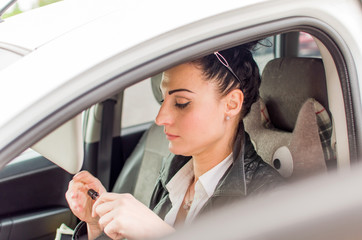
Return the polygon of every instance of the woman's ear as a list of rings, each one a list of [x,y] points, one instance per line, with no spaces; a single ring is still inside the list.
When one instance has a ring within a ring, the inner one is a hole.
[[[225,115],[229,117],[230,118],[232,118],[240,115],[240,111],[241,111],[244,98],[244,96],[243,92],[239,89],[235,89],[233,90],[225,96],[226,103],[225,108]]]

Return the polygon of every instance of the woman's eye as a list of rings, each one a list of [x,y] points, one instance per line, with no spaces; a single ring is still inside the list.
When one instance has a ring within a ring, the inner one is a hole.
[[[186,102],[188,103],[182,103],[184,104],[178,103],[176,103],[175,106],[180,109],[183,109],[188,106],[190,102]]]

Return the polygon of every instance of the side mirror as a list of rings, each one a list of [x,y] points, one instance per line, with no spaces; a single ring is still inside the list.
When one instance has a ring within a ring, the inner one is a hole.
[[[52,132],[30,148],[34,150],[46,158],[59,166],[65,170],[72,174],[76,173],[81,169],[83,162],[84,153],[82,129],[82,118],[81,113],[75,117],[64,124]]]

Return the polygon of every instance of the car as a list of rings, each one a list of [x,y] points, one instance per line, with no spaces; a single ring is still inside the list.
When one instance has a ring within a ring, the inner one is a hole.
[[[328,163],[323,172],[290,185],[291,191],[281,190],[257,200],[242,202],[201,220],[195,226],[179,231],[169,239],[199,239],[209,235],[225,239],[265,239],[266,235],[273,239],[297,239],[296,234],[316,232],[320,235],[307,235],[313,239],[338,239],[342,236],[359,239],[361,198],[358,190],[361,185],[361,125],[362,33],[360,25],[362,18],[361,0],[294,1],[290,0],[252,1],[171,1],[65,0],[4,19],[0,24],[0,107],[1,111],[0,123],[0,239],[54,239],[58,227],[63,223],[73,229],[78,221],[69,209],[64,196],[73,174],[84,168],[102,180],[107,189],[132,193],[146,204],[163,158],[167,153],[167,142],[160,135],[147,141],[147,137],[158,131],[153,121],[159,107],[159,99],[155,100],[160,73],[171,67],[220,50],[256,40],[261,42],[253,53],[262,74],[261,92],[273,128],[250,125],[250,131],[257,129],[262,135],[250,134],[259,154],[290,182],[296,169],[296,157],[289,143],[296,134],[295,125],[303,102],[309,98],[316,99],[327,111],[333,128],[326,147],[333,156],[326,162],[321,151],[316,159],[322,164]],[[304,33],[311,35],[320,53],[308,58],[300,57],[299,46]],[[333,190],[338,197],[338,204],[319,203],[313,209],[307,200],[314,196],[325,201],[333,196]],[[311,156],[313,146],[308,145],[299,152],[302,156]],[[308,143],[305,127],[297,139]],[[321,71],[304,76],[305,71],[315,66]],[[278,82],[270,75],[277,72],[285,77]],[[273,149],[266,149],[265,141],[273,142]],[[275,210],[284,208],[286,212],[270,211],[275,203]],[[152,162],[143,161],[145,156],[156,161]],[[336,171],[344,173],[342,181]],[[289,139],[287,143],[283,142],[281,135]],[[352,219],[348,226],[340,224]],[[138,181],[147,181],[146,188]],[[246,228],[237,228],[238,224],[244,224]],[[313,166],[306,173],[315,171]]]

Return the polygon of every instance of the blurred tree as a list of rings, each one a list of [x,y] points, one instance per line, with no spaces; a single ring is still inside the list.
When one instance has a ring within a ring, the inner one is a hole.
[[[60,1],[62,0],[38,0],[38,7],[40,7],[53,3]]]
[[[4,13],[2,17],[3,19],[23,12],[21,10],[18,3],[17,2],[14,6],[13,10],[10,12],[8,12]]]
[[[2,19],[13,16],[15,15],[23,12],[20,8],[18,3],[17,2],[12,10],[12,11],[4,13],[2,17]],[[60,0],[36,0],[38,1],[34,3],[33,8],[37,8],[40,7],[57,2],[62,1]]]

